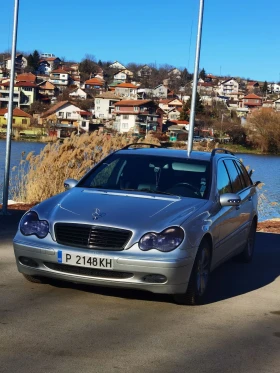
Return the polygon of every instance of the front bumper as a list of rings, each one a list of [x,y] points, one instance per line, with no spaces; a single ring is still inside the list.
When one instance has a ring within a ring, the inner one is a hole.
[[[66,247],[55,247],[58,245],[40,245],[32,244],[15,239],[14,242],[14,249],[17,265],[19,272],[29,275],[46,277],[78,283],[95,285],[99,286],[116,287],[144,290],[155,293],[176,294],[185,292],[187,288],[194,260],[192,257],[186,257],[174,258],[164,254],[160,255],[150,255],[146,253],[141,253],[125,251],[115,252],[101,252],[97,254],[95,251]],[[81,255],[94,255],[99,254],[114,261],[114,270],[109,270],[105,269],[97,270],[84,269],[84,267],[72,266],[58,263],[58,251],[63,249],[69,251],[77,252]],[[29,258],[33,260],[37,263],[36,267],[28,265],[22,263],[21,257]],[[154,277],[148,275],[158,275],[165,276],[167,279],[160,283],[152,281]]]

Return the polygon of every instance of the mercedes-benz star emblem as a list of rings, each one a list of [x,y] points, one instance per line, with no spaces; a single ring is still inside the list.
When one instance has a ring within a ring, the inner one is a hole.
[[[98,219],[103,217],[107,214],[105,213],[101,213],[100,209],[96,208],[92,215],[92,216],[94,220],[98,220]]]

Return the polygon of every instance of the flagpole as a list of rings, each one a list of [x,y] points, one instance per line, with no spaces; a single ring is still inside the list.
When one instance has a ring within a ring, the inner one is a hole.
[[[19,5],[19,0],[15,0],[14,5],[14,16],[13,29],[12,42],[11,59],[10,82],[9,93],[8,112],[8,116],[6,140],[6,151],[5,168],[4,177],[3,194],[2,215],[8,215],[7,207],[8,203],[9,185],[10,162],[11,150],[11,136],[12,132],[13,112],[13,102],[14,90],[15,68],[16,51],[17,37],[18,13]]]
[[[196,46],[195,62],[194,69],[193,83],[192,92],[192,97],[190,115],[189,129],[188,140],[188,158],[190,155],[192,150],[193,144],[193,138],[195,119],[195,110],[197,91],[198,75],[200,56],[201,41],[202,29],[203,18],[204,0],[200,0],[199,12],[198,21],[197,37]]]

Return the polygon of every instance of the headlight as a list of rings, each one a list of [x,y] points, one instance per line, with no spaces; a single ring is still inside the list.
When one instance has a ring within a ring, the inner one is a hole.
[[[39,238],[43,238],[46,237],[49,231],[49,223],[45,220],[39,220],[38,215],[34,211],[30,211],[24,215],[20,222],[20,230],[23,235],[27,236],[31,235],[35,235]]]
[[[168,252],[173,250],[179,246],[182,242],[184,238],[184,231],[179,227],[172,227],[166,229],[159,234],[154,232],[148,233],[143,236],[142,237],[139,242],[139,246],[141,250],[146,251],[154,249],[164,252]]]

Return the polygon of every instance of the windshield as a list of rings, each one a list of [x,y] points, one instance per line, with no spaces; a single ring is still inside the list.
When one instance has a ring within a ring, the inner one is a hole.
[[[206,161],[202,161],[185,159],[168,157],[127,154],[121,154],[115,153],[101,163],[89,173],[78,183],[77,187],[131,191],[136,191],[146,193],[152,193],[181,196],[182,197],[200,198],[207,199],[210,186],[210,173],[209,171],[210,163]]]

